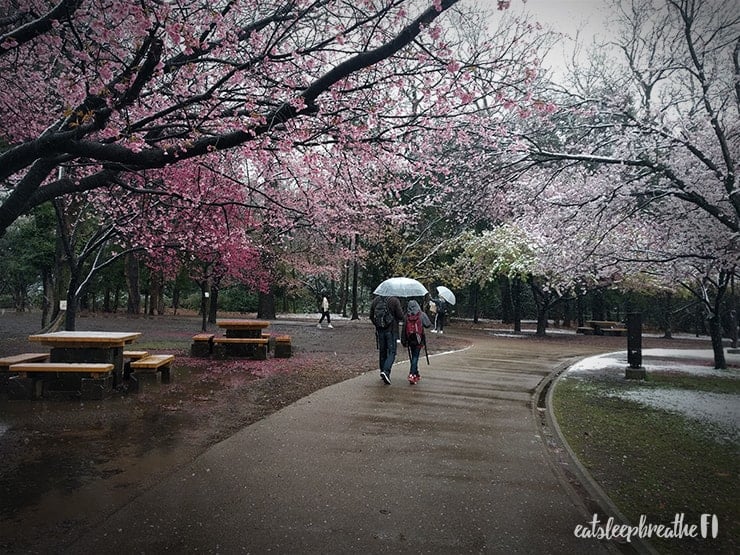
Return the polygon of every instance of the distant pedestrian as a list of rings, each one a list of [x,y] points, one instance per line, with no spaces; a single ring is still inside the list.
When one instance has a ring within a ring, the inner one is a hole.
[[[390,385],[391,368],[395,360],[397,351],[398,329],[399,323],[404,320],[405,316],[398,298],[394,296],[378,296],[371,302],[370,313],[370,318],[375,326],[376,344],[379,351],[379,360],[380,376],[384,383]]]
[[[426,313],[422,312],[418,302],[414,300],[410,300],[408,304],[402,328],[401,337],[401,343],[408,349],[410,362],[410,372],[408,378],[409,383],[413,385],[419,382],[420,376],[418,369],[418,362],[421,350],[426,347],[426,336],[423,328],[430,328],[432,324]]]
[[[324,295],[321,304],[321,308],[322,314],[317,327],[320,328],[323,326],[321,325],[326,317],[328,328],[333,329],[331,322],[330,312],[329,307],[329,302],[327,297]]]
[[[434,328],[431,330],[436,333],[444,333],[444,329],[445,321],[448,309],[448,303],[441,297],[432,300],[436,308],[436,315],[434,323]]]

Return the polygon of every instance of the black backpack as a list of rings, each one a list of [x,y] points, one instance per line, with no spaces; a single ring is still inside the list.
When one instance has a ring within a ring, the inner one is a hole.
[[[389,327],[394,320],[394,318],[390,310],[386,297],[379,297],[379,298],[375,306],[373,317],[373,322],[377,329],[385,329]]]

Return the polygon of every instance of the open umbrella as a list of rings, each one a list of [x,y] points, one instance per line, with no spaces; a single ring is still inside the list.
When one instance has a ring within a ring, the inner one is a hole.
[[[374,291],[375,295],[406,297],[423,296],[428,293],[427,289],[421,283],[414,279],[403,277],[392,277],[382,282]]]
[[[437,286],[437,291],[440,297],[441,297],[447,302],[452,305],[456,305],[456,298],[454,294],[451,290],[444,286]]]

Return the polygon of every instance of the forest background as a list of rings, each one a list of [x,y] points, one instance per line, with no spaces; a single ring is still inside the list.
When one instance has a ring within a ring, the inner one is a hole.
[[[737,185],[740,119],[740,17],[730,2],[684,0],[612,0],[609,44],[593,43],[556,75],[541,62],[564,37],[505,1],[411,0],[319,1],[193,0],[145,5],[127,0],[11,0],[0,7],[0,272],[0,303],[18,310],[41,308],[40,326],[75,327],[79,310],[163,313],[166,307],[196,307],[211,321],[219,310],[255,311],[262,319],[283,312],[315,311],[321,295],[329,293],[333,311],[358,319],[378,282],[395,274],[418,278],[431,290],[442,284],[458,292],[457,317],[503,319],[519,331],[523,317],[537,319],[537,334],[545,335],[549,321],[582,325],[586,319],[622,319],[627,312],[642,311],[646,322],[669,335],[674,327],[711,335],[716,367],[724,367],[723,337],[737,338],[740,196]]]

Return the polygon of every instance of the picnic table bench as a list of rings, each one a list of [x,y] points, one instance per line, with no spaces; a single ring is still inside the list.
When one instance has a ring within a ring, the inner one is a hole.
[[[9,379],[16,374],[9,371],[10,365],[27,362],[42,362],[48,360],[49,356],[49,353],[19,353],[21,354],[12,355],[0,358],[0,392],[7,390]]]
[[[12,399],[34,399],[42,396],[47,398],[77,396],[83,399],[102,399],[110,392],[113,379],[114,364],[110,363],[48,362],[23,362],[10,365],[10,372],[18,374],[8,379],[8,396]]]
[[[16,364],[30,362],[42,362],[48,360],[49,356],[49,353],[22,353],[20,354],[12,355],[0,358],[0,372],[8,372],[11,365]]]
[[[154,375],[159,371],[162,383],[168,383],[170,380],[170,371],[171,365],[175,358],[173,354],[153,354],[131,361],[130,368],[136,377],[143,373],[148,373]]]
[[[626,334],[627,330],[622,322],[614,321],[609,321],[591,320],[586,322],[587,327],[580,327],[576,329],[577,333],[581,333],[587,335],[606,335],[621,336]]]
[[[290,358],[292,355],[291,335],[280,335],[275,338],[275,343],[274,354],[275,358]]]
[[[240,357],[248,357],[263,360],[267,358],[267,351],[269,338],[259,337],[240,337],[218,336],[213,339],[214,348],[213,352],[217,358]]]
[[[213,340],[216,334],[206,333],[200,333],[192,336],[191,353],[191,357],[209,357],[213,352]]]

